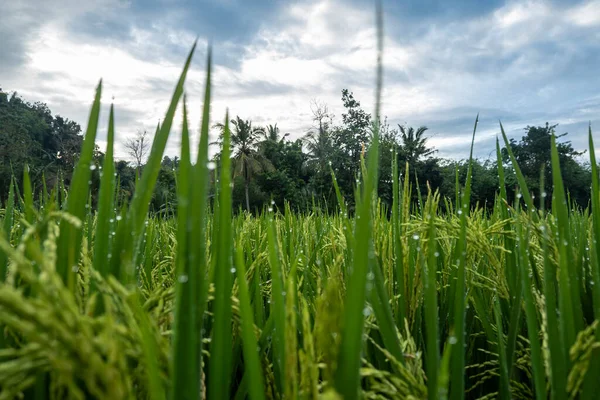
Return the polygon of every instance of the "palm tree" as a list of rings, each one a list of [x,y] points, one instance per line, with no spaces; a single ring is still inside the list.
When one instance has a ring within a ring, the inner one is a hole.
[[[402,125],[398,125],[401,136],[402,146],[401,150],[405,158],[409,165],[413,165],[423,157],[427,157],[436,152],[436,150],[426,146],[427,138],[422,135],[429,129],[425,126],[422,126],[415,130],[413,127],[407,127]]]
[[[249,191],[249,185],[255,175],[265,170],[269,170],[273,168],[270,162],[257,149],[259,137],[265,134],[264,128],[260,127],[253,127],[251,120],[244,120],[238,116],[230,122],[233,128],[231,132],[231,146],[233,157],[233,171],[234,177],[242,176],[244,181],[246,208],[250,212]],[[216,124],[215,126],[223,130],[224,124]]]
[[[265,141],[269,141],[282,143],[284,139],[288,136],[289,136],[289,133],[285,133],[284,135],[280,137],[280,130],[278,126],[277,128],[277,124],[271,125],[271,124],[266,127],[266,128],[263,133]]]

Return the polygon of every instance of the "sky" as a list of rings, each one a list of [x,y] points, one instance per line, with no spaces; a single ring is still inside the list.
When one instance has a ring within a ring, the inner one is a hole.
[[[191,127],[199,131],[208,44],[212,45],[214,66],[210,124],[223,121],[226,110],[258,125],[276,124],[293,139],[302,137],[312,126],[311,101],[325,103],[340,123],[342,114],[341,89],[348,88],[366,111],[373,112],[375,96],[376,38],[374,0],[94,0],[24,0],[0,2],[0,88],[7,92],[16,92],[27,101],[45,101],[54,113],[76,121],[85,129],[96,85],[103,78],[103,105],[97,143],[104,149],[109,105],[114,102],[116,117],[116,156],[128,159],[123,143],[140,129],[153,132],[158,121],[163,118],[186,57],[196,37],[199,42],[185,87]],[[600,132],[600,0],[581,1],[567,0],[500,1],[494,0],[383,0],[384,32],[382,114],[390,125],[428,126],[428,143],[436,148],[440,157],[467,159],[474,120],[480,113],[474,155],[483,159],[493,156],[501,120],[509,137],[520,139],[527,125],[559,124],[557,133],[569,132],[568,138],[577,150],[587,149],[587,125]],[[178,155],[181,115],[178,111],[167,149],[168,156]]]

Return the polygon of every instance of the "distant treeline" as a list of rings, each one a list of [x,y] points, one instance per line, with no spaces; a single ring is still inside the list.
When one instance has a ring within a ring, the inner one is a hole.
[[[341,124],[335,124],[326,105],[315,102],[311,103],[313,126],[304,137],[293,141],[275,124],[264,127],[255,125],[249,120],[238,117],[231,120],[234,188],[233,200],[234,208],[254,210],[273,205],[282,208],[287,201],[291,208],[300,211],[319,205],[332,211],[336,204],[332,170],[351,211],[356,182],[361,170],[361,155],[366,154],[372,138],[373,122],[371,115],[363,110],[351,92],[344,88],[342,95],[344,110]],[[11,179],[15,179],[20,187],[24,169],[27,164],[36,194],[54,189],[59,181],[68,186],[73,168],[80,152],[83,138],[80,124],[52,113],[45,103],[27,103],[15,93],[9,96],[0,90],[0,200],[6,200]],[[438,158],[435,150],[427,144],[426,127],[390,126],[384,121],[380,125],[379,195],[383,203],[392,204],[392,162],[394,155],[403,172],[409,166],[408,175],[416,201],[420,193],[425,196],[428,190],[438,191],[452,202],[455,197],[455,182],[464,182],[467,171],[467,161]],[[536,196],[536,201],[550,202],[552,189],[550,175],[550,144],[556,125],[526,126],[521,140],[511,139],[510,144],[531,192]],[[591,172],[589,166],[578,162],[579,153],[564,138],[558,146],[563,179],[573,204],[585,207],[589,202]],[[499,186],[496,157],[490,160],[476,160],[473,166],[472,189],[472,205],[492,206]],[[173,211],[176,204],[176,173],[179,158],[164,156],[151,206],[153,211]],[[119,188],[119,201],[127,201],[133,193],[136,176],[143,167],[144,148],[134,148],[148,146],[142,141],[131,140],[125,144],[135,162],[118,161],[116,166]],[[514,198],[518,183],[509,162],[506,148],[501,149],[501,159],[507,172],[506,181],[510,199]],[[92,174],[92,203],[95,203],[101,169],[97,167]],[[103,153],[96,149],[95,156],[97,165],[101,165]],[[211,163],[218,168],[220,152]],[[542,174],[546,176],[544,188],[539,188]]]

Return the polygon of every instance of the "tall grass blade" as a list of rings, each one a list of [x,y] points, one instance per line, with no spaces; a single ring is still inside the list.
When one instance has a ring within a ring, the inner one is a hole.
[[[497,296],[494,296],[494,310],[497,332],[498,350],[499,372],[500,376],[499,387],[499,398],[502,400],[507,400],[511,398],[511,392],[509,380],[509,365],[507,364],[506,353],[506,347],[504,342],[504,338],[502,318],[502,312],[499,300]]]
[[[591,198],[592,216],[592,224],[591,243],[590,247],[596,256],[591,256],[591,283],[593,300],[594,320],[600,320],[600,187],[597,163],[591,125],[588,130],[589,142],[590,161],[592,177]],[[588,372],[582,395],[583,398],[592,399],[597,395],[600,384],[593,373]],[[600,360],[597,356],[592,359],[589,371],[596,371],[600,370]],[[595,333],[596,341],[600,341],[600,328],[597,328]]]
[[[141,177],[137,182],[134,195],[128,212],[128,216],[127,220],[132,234],[128,241],[129,245],[126,247],[125,252],[121,255],[123,263],[127,269],[125,272],[130,281],[135,271],[136,256],[138,252],[147,214],[154,189],[161,165],[162,157],[165,149],[178,103],[183,94],[184,88],[184,84],[191,61],[197,44],[195,42],[188,56],[183,70],[177,84],[165,117],[157,133],[154,138],[149,156]]]
[[[9,191],[8,198],[6,203],[4,217],[2,227],[2,232],[6,240],[10,243],[12,227],[13,227],[14,213],[14,182],[12,178],[9,187]],[[4,282],[6,278],[8,263],[8,257],[6,253],[0,247],[0,282]],[[4,337],[1,334],[0,337]]]
[[[88,196],[91,172],[90,167],[92,163],[100,111],[100,101],[102,89],[102,80],[96,90],[96,95],[92,106],[79,160],[74,170],[69,191],[69,195],[66,201],[65,210],[79,220],[83,221],[86,214],[86,204]],[[82,233],[81,228],[66,223],[61,225],[57,246],[56,269],[66,285],[73,291],[75,290],[75,280],[82,239]]]
[[[217,228],[218,235],[215,272],[214,273],[215,292],[214,309],[214,320],[211,340],[210,355],[210,364],[208,394],[209,400],[229,399],[230,392],[232,360],[231,295],[233,281],[232,242],[232,225],[231,218],[232,210],[231,189],[230,185],[231,177],[230,143],[229,118],[227,113],[224,128],[219,189],[219,220]]]
[[[454,351],[452,353],[452,361],[450,393],[450,398],[454,400],[463,399],[465,394],[465,356],[466,338],[465,332],[466,300],[467,296],[466,285],[467,218],[470,211],[473,153],[474,143],[479,115],[477,115],[474,126],[467,174],[465,186],[460,205],[461,206],[457,206],[457,212],[460,216],[460,232],[455,253],[457,259],[456,282],[454,293],[453,327],[455,335],[454,339],[456,344]]]
[[[392,203],[392,230],[393,252],[395,264],[396,292],[397,299],[396,308],[396,319],[399,329],[404,326],[406,311],[406,298],[405,277],[404,254],[402,239],[402,220],[403,210],[400,180],[398,168],[398,163],[396,150],[394,148],[392,170],[392,188],[393,192]]]
[[[198,362],[199,343],[200,337],[197,327],[197,318],[198,318],[195,287],[194,282],[198,281],[197,269],[188,262],[187,255],[189,250],[188,237],[189,228],[188,224],[191,180],[190,176],[191,164],[187,109],[184,95],[183,108],[183,117],[181,153],[177,189],[178,194],[177,209],[177,260],[173,338],[173,358],[172,399],[198,399],[200,394],[200,366]]]
[[[368,166],[360,199],[357,195],[357,210],[354,236],[355,238],[351,270],[349,274],[343,317],[343,327],[340,351],[338,358],[338,367],[335,373],[335,389],[347,400],[353,400],[358,398],[360,385],[359,372],[363,343],[364,313],[365,301],[367,297],[367,273],[375,265],[374,255],[371,249],[372,243],[372,204],[373,194],[376,190],[379,152],[379,115],[381,100],[382,70],[383,36],[383,19],[380,0],[376,9],[378,50],[377,59],[377,79],[375,115],[372,143],[368,153]]]
[[[114,146],[114,108],[111,103],[107,136],[107,144],[102,171],[102,176],[100,184],[97,216],[95,233],[93,266],[103,276],[107,276],[109,271],[110,260],[109,256],[110,252],[111,225],[110,220],[114,217],[113,206],[114,208],[115,185]]]
[[[558,234],[559,268],[559,307],[562,319],[563,335],[564,345],[569,349],[575,342],[577,332],[583,329],[583,316],[581,308],[579,289],[579,282],[572,282],[573,279],[577,280],[577,272],[573,270],[573,265],[571,253],[571,235],[569,229],[570,225],[563,181],[561,175],[558,152],[556,145],[556,139],[553,134],[551,141],[551,156],[553,187],[553,211],[556,217]]]
[[[240,310],[241,316],[244,360],[245,362],[245,370],[248,377],[249,392],[251,400],[261,400],[265,399],[265,393],[264,380],[258,352],[258,345],[254,329],[253,315],[247,281],[246,280],[246,272],[243,254],[243,247],[238,244],[236,251],[237,279],[239,287]]]
[[[29,172],[29,166],[25,164],[23,171],[23,203],[24,208],[25,218],[28,223],[33,224],[35,220],[33,190]]]
[[[424,269],[424,304],[426,339],[426,365],[427,377],[428,399],[433,400],[438,399],[439,395],[438,390],[438,372],[440,368],[440,363],[438,327],[439,320],[437,294],[437,261],[438,255],[435,234],[435,219],[432,210],[429,210],[430,214],[427,215],[430,217],[429,227],[427,260],[423,263]]]
[[[519,182],[520,191],[525,201],[525,203],[529,212],[532,212],[533,217],[537,222],[537,214],[533,213],[534,209],[535,210],[532,197],[530,193],[524,176],[519,166],[512,150],[512,148],[504,130],[502,123],[500,121],[500,126],[501,132],[505,145],[507,151],[509,156],[517,178],[518,184]]]

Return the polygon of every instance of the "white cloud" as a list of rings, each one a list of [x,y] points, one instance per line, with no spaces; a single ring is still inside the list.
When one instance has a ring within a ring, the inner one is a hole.
[[[511,118],[506,129],[515,130],[529,123],[557,122],[574,123],[599,114],[600,102],[596,94],[600,88],[591,81],[586,88],[579,77],[569,72],[571,59],[582,56],[581,43],[593,45],[595,38],[588,28],[600,24],[600,0],[564,9],[543,1],[511,2],[493,12],[466,20],[428,27],[423,35],[409,39],[388,33],[385,39],[383,112],[392,124],[406,122],[415,125],[429,125],[432,138],[441,155],[455,155],[458,148],[468,148],[469,128],[457,128],[456,120],[474,120],[477,110],[482,110],[482,120],[493,121],[493,125],[481,126],[482,146],[497,132],[497,118]],[[340,0],[294,2],[271,19],[263,21],[258,33],[245,44],[227,43],[213,50],[215,54],[242,48],[243,52],[234,56],[238,63],[214,66],[212,120],[221,122],[227,106],[232,116],[239,115],[261,124],[276,123],[296,139],[310,127],[310,100],[315,97],[327,103],[335,115],[341,116],[340,90],[349,87],[368,112],[372,109],[375,74],[375,37],[373,9],[354,7]],[[65,29],[69,18],[99,10],[86,2],[74,1],[67,5],[72,10],[41,25],[26,41],[28,63],[10,78],[11,89],[18,90],[26,99],[47,101],[53,111],[85,124],[95,85],[101,76],[104,80],[104,104],[115,96],[118,130],[122,137],[144,128],[150,131],[164,114],[184,59],[162,58],[161,54],[191,46],[196,34],[176,26],[177,11],[169,14],[169,23],[158,23],[143,27],[131,25],[126,47],[113,40],[88,43]],[[186,87],[192,129],[198,128],[204,85],[204,58],[196,56]],[[128,5],[114,0],[103,0],[101,11],[117,4],[122,8]],[[168,147],[169,155],[176,155],[178,141],[175,134]],[[181,119],[178,113],[173,130],[178,133]],[[401,23],[388,16],[386,24]],[[125,156],[122,147],[117,145],[118,155]],[[206,47],[202,41],[199,52]]]
[[[567,12],[566,16],[569,21],[574,24],[586,27],[592,27],[600,25],[600,0],[596,0],[594,1],[589,1],[572,9]]]

